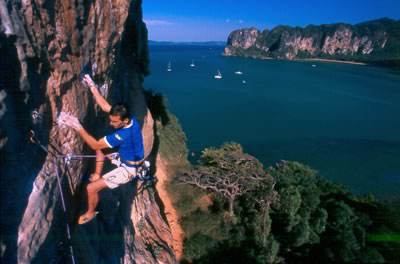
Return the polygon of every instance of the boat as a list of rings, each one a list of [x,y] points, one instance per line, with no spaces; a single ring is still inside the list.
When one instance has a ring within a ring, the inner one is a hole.
[[[243,73],[239,68],[236,72],[235,70],[235,74],[240,75],[244,74]]]
[[[195,67],[197,65],[194,64],[194,60],[192,60],[192,64],[191,62],[190,67]]]
[[[316,67],[316,64],[312,64],[312,67]]]
[[[218,69],[216,76],[215,74],[214,78],[217,79],[222,79],[222,75]]]
[[[241,81],[243,82],[241,83],[246,84],[246,81],[244,80]]]
[[[167,67],[167,71],[170,72],[172,71],[171,64],[171,62],[169,62]]]

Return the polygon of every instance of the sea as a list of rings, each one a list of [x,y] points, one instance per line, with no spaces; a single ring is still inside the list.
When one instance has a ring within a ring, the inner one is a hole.
[[[320,176],[344,185],[357,194],[372,194],[381,199],[394,199],[400,197],[400,73],[387,68],[370,66],[316,61],[263,60],[248,58],[222,56],[224,46],[166,45],[150,45],[150,75],[145,78],[144,85],[145,89],[156,91],[166,96],[168,109],[177,116],[187,137],[187,143],[190,153],[189,158],[194,162],[199,158],[204,148],[221,146],[225,142],[236,142],[241,144],[246,152],[254,156],[262,162],[266,168],[282,160],[301,162],[318,171]],[[214,78],[219,70],[222,78]],[[170,62],[171,71],[167,71],[167,66]],[[238,70],[243,74],[235,74]]]

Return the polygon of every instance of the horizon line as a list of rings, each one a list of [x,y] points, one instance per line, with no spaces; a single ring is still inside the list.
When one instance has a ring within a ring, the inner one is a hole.
[[[183,41],[169,40],[156,40],[148,39],[148,41],[159,42],[166,42],[183,43],[196,43],[213,42],[222,42],[226,43],[228,41],[224,40],[210,40],[200,41],[192,40],[194,41],[187,40]]]

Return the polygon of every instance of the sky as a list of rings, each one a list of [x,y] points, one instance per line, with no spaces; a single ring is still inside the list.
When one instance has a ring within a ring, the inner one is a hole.
[[[354,24],[383,17],[388,17],[396,20],[400,19],[400,0],[335,0],[331,1],[311,0],[282,0],[278,1],[252,0],[143,0],[142,6],[143,10],[143,17],[149,32],[149,40],[164,41],[226,41],[228,36],[233,30],[241,28],[255,27],[261,30],[270,29],[278,25],[301,26],[327,24],[341,22]]]

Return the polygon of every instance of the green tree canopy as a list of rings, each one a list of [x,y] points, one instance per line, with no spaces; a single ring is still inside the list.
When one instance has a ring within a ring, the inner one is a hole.
[[[227,143],[217,149],[211,148],[205,149],[198,164],[179,174],[174,182],[181,190],[183,200],[199,204],[199,200],[208,200],[207,206],[196,206],[191,210],[187,203],[177,199],[177,204],[184,204],[181,222],[186,234],[184,246],[185,257],[193,263],[352,263],[398,263],[400,221],[398,219],[398,212],[376,200],[371,196],[356,196],[341,185],[331,182],[319,176],[318,172],[298,162],[282,161],[265,170],[257,159],[245,153],[240,145],[235,143]],[[226,218],[226,212],[235,217]]]

